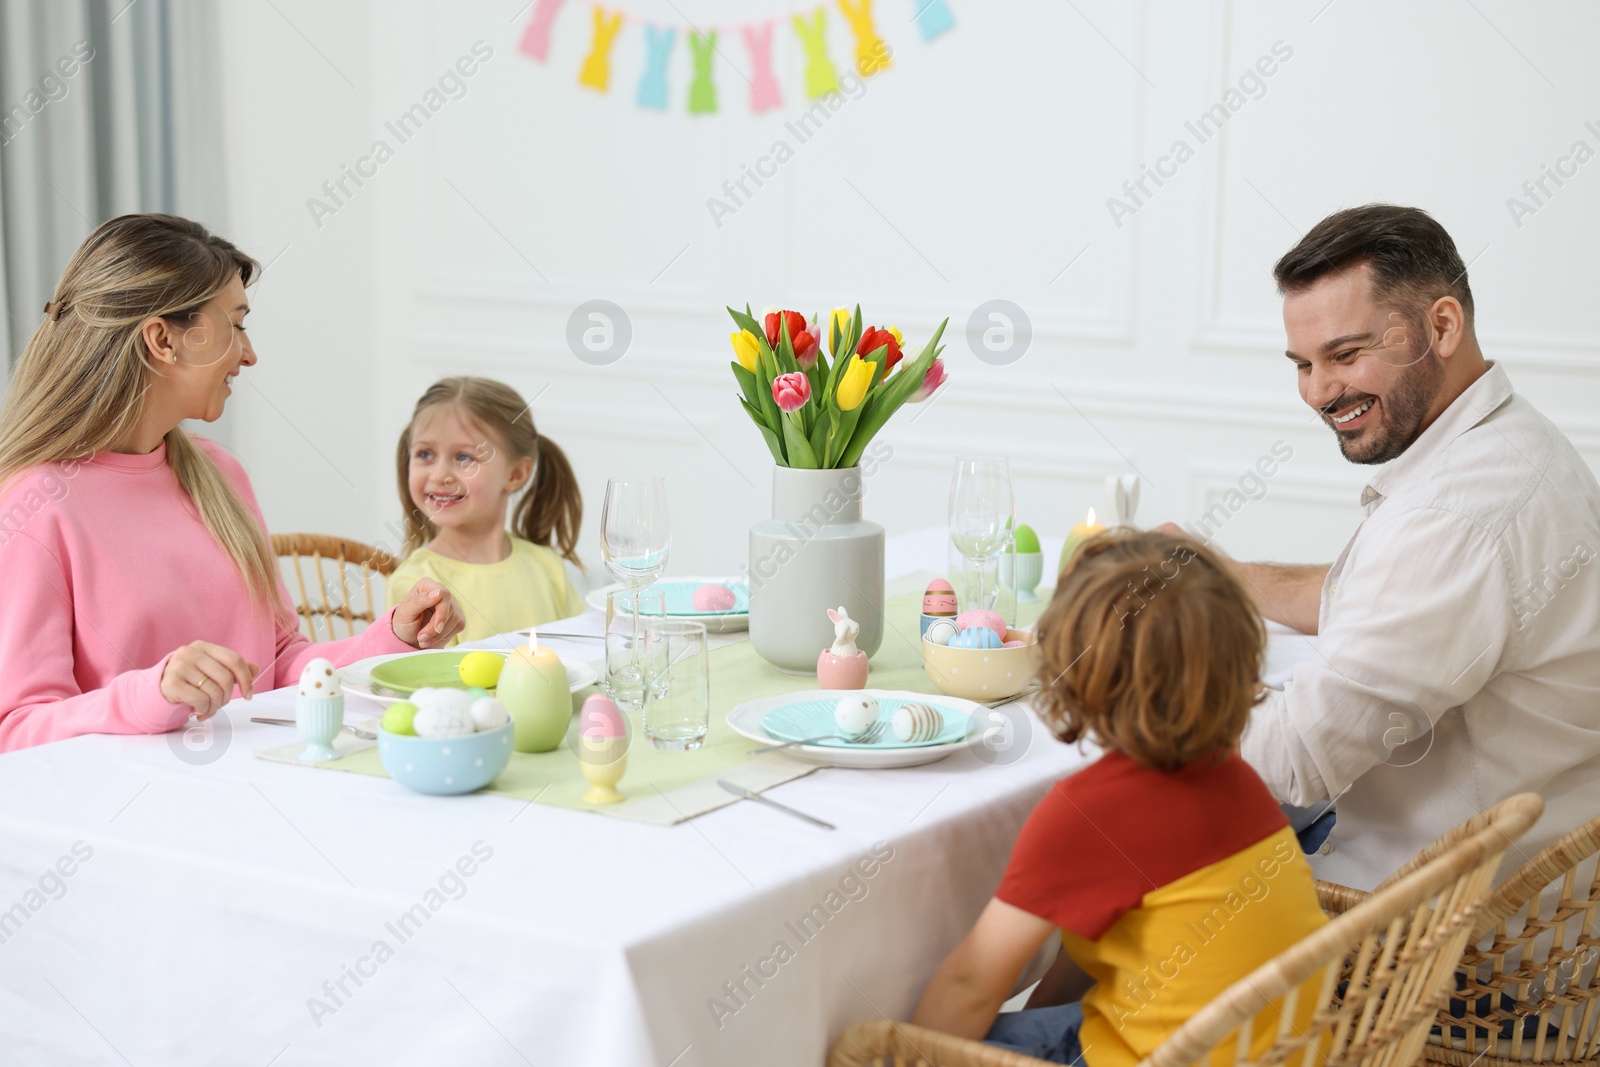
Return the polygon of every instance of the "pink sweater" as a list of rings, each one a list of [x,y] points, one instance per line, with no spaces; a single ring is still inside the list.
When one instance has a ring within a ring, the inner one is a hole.
[[[199,639],[232,649],[262,668],[255,687],[260,692],[294,684],[305,663],[320,655],[340,666],[372,655],[412,650],[392,634],[390,612],[357,637],[313,645],[293,626],[293,615],[280,622],[252,608],[245,580],[225,550],[213,539],[167,465],[164,444],[148,455],[103,453],[76,464],[47,464],[17,477],[0,500],[0,752],[90,733],[161,733],[181,727],[191,714],[187,705],[169,703],[160,693],[160,679],[169,655],[183,645]],[[264,527],[260,510],[243,467],[217,444],[199,439]]]

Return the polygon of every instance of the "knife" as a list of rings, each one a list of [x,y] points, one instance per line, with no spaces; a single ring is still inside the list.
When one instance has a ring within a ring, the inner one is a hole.
[[[761,794],[723,779],[718,778],[718,783],[726,792],[741,798],[755,801],[776,809],[825,829],[836,830],[834,825],[767,798]]]

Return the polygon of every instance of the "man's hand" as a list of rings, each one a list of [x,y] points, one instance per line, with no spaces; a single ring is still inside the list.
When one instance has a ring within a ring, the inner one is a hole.
[[[1332,565],[1292,565],[1268,563],[1246,563],[1232,561],[1235,569],[1250,592],[1258,613],[1264,618],[1286,625],[1304,634],[1316,634],[1319,626],[1322,587]],[[1155,527],[1153,532],[1193,539],[1193,535],[1176,524],[1168,522]],[[1220,550],[1210,545],[1220,555]]]

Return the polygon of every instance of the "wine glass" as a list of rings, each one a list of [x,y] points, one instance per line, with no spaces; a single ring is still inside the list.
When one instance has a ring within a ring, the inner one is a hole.
[[[644,589],[661,576],[667,563],[670,545],[665,481],[662,477],[632,475],[608,479],[602,512],[602,546],[604,563],[613,578],[635,591]],[[630,669],[639,670],[639,597],[631,597],[632,612],[631,643],[634,658]]]
[[[986,575],[990,564],[1004,548],[1009,537],[1014,508],[1008,461],[1002,457],[966,456],[957,459],[950,492],[949,523],[952,543],[972,563],[976,581],[975,606],[987,607]]]

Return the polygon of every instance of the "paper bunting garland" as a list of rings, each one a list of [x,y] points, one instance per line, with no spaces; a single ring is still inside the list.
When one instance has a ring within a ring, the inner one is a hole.
[[[667,106],[667,61],[676,36],[676,29],[646,25],[647,52],[646,69],[640,81],[637,102],[640,107],[664,111]]]
[[[929,41],[954,27],[954,20],[945,0],[912,0],[915,10],[913,20],[918,26],[925,41]]]
[[[689,39],[694,69],[694,75],[689,94],[689,112],[697,114],[714,113],[717,109],[715,89],[712,79],[712,70],[717,34],[713,29],[707,37],[697,32],[691,33]]]
[[[750,106],[752,111],[757,113],[782,105],[782,95],[772,70],[771,48],[772,40],[772,22],[743,26],[742,34],[748,50],[753,71],[750,89]]]
[[[872,0],[859,0],[858,6],[853,6],[849,0],[838,0],[839,6],[851,26],[856,38],[856,66],[862,77],[869,77],[890,66],[891,62],[887,47],[874,28],[871,7]]]
[[[563,0],[538,0],[533,14],[520,41],[519,47],[521,51],[540,62],[545,61],[548,55],[551,26]]]
[[[622,12],[617,12],[608,18],[603,8],[596,4],[593,12],[594,38],[590,53],[585,60],[579,78],[579,83],[603,93],[607,91],[609,80],[609,53],[622,23]]]
[[[788,20],[804,50],[804,95],[813,100],[840,91],[840,74],[828,52],[826,5],[792,13]],[[759,113],[783,106],[783,95],[773,69],[773,28],[775,19],[737,26],[749,56],[750,111]],[[636,103],[642,109],[665,111],[669,108],[668,68],[678,29],[644,22],[645,37],[644,68],[637,86]],[[853,70],[865,79],[892,67],[891,49],[875,28],[872,0],[835,0],[855,40]],[[595,4],[592,9],[593,37],[577,78],[579,85],[606,94],[610,86],[612,49],[626,19],[625,12]],[[686,33],[692,67],[687,103],[688,112],[699,116],[718,112],[714,70],[719,29],[692,27]],[[534,0],[532,14],[519,40],[518,50],[539,63],[548,61],[554,24],[565,0]],[[955,26],[947,0],[912,0],[914,20],[924,41],[931,41]]]

